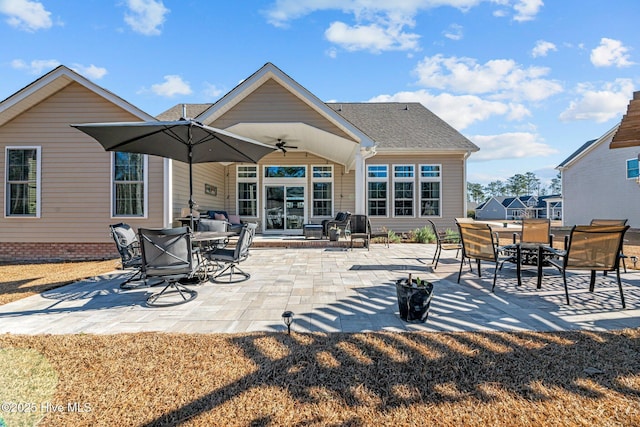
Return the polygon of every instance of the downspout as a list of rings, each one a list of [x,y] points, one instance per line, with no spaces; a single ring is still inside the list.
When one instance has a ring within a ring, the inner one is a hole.
[[[467,217],[468,208],[467,191],[467,159],[471,156],[471,151],[467,151],[463,158],[463,182],[462,180],[463,208],[462,217],[465,218]]]

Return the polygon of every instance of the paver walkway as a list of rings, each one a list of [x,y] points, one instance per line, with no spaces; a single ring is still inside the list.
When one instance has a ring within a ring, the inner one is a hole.
[[[158,288],[150,288],[126,291],[119,288],[124,276],[122,272],[80,282],[11,303],[0,306],[0,333],[26,334],[109,333],[152,331],[197,333],[271,331],[285,331],[280,315],[287,309],[295,312],[292,330],[300,332],[415,331],[537,330],[548,331],[581,329],[600,330],[640,327],[640,273],[630,272],[622,275],[628,308],[622,309],[618,290],[611,274],[605,279],[599,273],[595,294],[588,293],[588,274],[571,274],[569,279],[572,305],[566,306],[561,276],[553,269],[546,269],[542,289],[535,289],[534,269],[526,270],[522,287],[516,287],[515,267],[507,264],[499,274],[495,294],[490,292],[493,269],[488,263],[484,264],[482,279],[465,266],[461,284],[456,283],[459,260],[453,258],[454,252],[445,253],[435,274],[430,265],[435,245],[393,244],[388,248],[375,243],[370,250],[314,249],[278,249],[254,248],[242,268],[253,275],[249,280],[238,284],[206,283],[197,287],[199,295],[193,302],[170,308],[145,307],[146,296]],[[410,274],[433,281],[435,292],[427,323],[406,323],[398,315],[395,281]]]

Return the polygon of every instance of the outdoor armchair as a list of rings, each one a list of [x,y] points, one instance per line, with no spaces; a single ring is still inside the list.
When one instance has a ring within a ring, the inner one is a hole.
[[[436,263],[433,268],[436,269],[437,267],[442,250],[456,250],[456,259],[462,247],[459,235],[455,236],[445,233],[447,232],[438,231],[436,226],[434,222],[430,220],[427,220],[431,227],[436,239],[436,250],[434,256],[432,260],[432,264]]]
[[[323,229],[323,233],[325,237],[329,235],[329,229],[333,227],[341,228],[344,231],[348,225],[351,213],[347,211],[345,212],[338,212],[333,220],[322,220]]]
[[[487,261],[495,264],[493,283],[491,290],[493,292],[495,287],[498,269],[502,266],[504,262],[512,259],[512,256],[502,256],[502,248],[497,245],[497,240],[489,224],[462,222],[457,222],[462,245],[462,254],[458,278],[459,284],[465,257],[469,260],[470,269],[472,270],[471,263],[472,258],[477,261],[478,277],[481,277],[481,261]]]
[[[179,281],[193,278],[196,271],[196,263],[193,256],[190,228],[186,227],[164,229],[138,229],[139,239],[141,243],[142,267],[143,273],[147,278],[156,277],[161,279],[167,284],[161,291],[150,295],[147,299],[147,304],[151,306],[171,306],[188,302],[197,297],[197,291],[188,288]]]
[[[256,223],[245,223],[241,231],[236,244],[235,248],[225,248],[203,254],[209,261],[220,264],[225,266],[210,280],[217,282],[221,282],[223,277],[228,277],[227,283],[236,283],[250,279],[250,274],[240,269],[239,264],[247,259],[249,255],[249,249],[252,243],[257,225]]]
[[[574,226],[570,233],[566,250],[560,250],[549,247],[545,249],[556,258],[550,258],[550,263],[562,272],[567,304],[570,304],[566,275],[567,270],[589,270],[591,274],[589,291],[594,292],[595,285],[596,271],[615,271],[623,308],[626,308],[620,276],[620,262],[621,252],[624,236],[629,227],[625,225],[591,225],[587,226]]]
[[[131,281],[144,279],[141,268],[142,261],[139,242],[133,229],[128,224],[122,223],[109,225],[111,235],[115,242],[119,255],[120,253],[122,269],[133,269],[133,273],[120,287],[124,289],[137,287],[129,284]]]
[[[358,214],[350,216],[349,224],[347,226],[349,231],[350,237],[350,247],[353,251],[353,240],[363,240],[365,247],[369,250],[371,235],[371,226],[370,221],[367,215],[361,215]]]

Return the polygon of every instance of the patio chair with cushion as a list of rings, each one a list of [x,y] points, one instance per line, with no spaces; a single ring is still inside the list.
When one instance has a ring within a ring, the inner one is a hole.
[[[336,227],[342,229],[343,233],[346,228],[348,223],[351,216],[351,213],[347,211],[343,212],[338,212],[333,220],[322,220],[323,231],[323,235],[329,237],[329,228]]]
[[[502,256],[502,248],[497,245],[497,240],[492,230],[488,224],[461,222],[457,222],[462,245],[462,254],[458,279],[459,284],[465,257],[469,260],[470,268],[472,272],[471,261],[473,259],[477,260],[478,277],[481,277],[481,261],[488,261],[495,264],[493,283],[491,290],[493,292],[495,287],[498,270],[505,261],[511,260],[511,256]]]
[[[367,215],[356,214],[350,216],[349,224],[347,226],[349,231],[350,237],[350,247],[353,251],[353,240],[363,240],[363,245],[369,250],[370,245],[371,233],[371,226],[370,221]]]
[[[191,233],[188,227],[165,229],[138,229],[139,239],[141,243],[142,267],[143,273],[147,278],[156,277],[161,279],[167,284],[162,290],[149,296],[146,303],[150,306],[159,306],[163,307],[176,305],[188,302],[197,297],[197,291],[188,288],[179,281],[186,279],[192,279],[196,272],[196,263],[194,259],[192,250]]]
[[[142,262],[139,242],[133,229],[128,224],[122,223],[109,225],[111,235],[115,242],[119,255],[120,253],[122,269],[132,269],[133,273],[120,287],[124,289],[130,289],[140,285],[132,285],[130,282],[143,279],[142,269],[141,271]]]
[[[549,247],[545,250],[558,258],[551,258],[549,262],[562,272],[567,304],[570,304],[566,276],[566,270],[589,270],[591,274],[589,291],[593,293],[595,286],[596,271],[615,271],[623,308],[626,308],[620,276],[620,260],[624,236],[629,227],[625,225],[592,225],[588,226],[574,226],[570,233],[566,250],[560,250]]]
[[[436,226],[434,222],[430,220],[427,220],[431,227],[436,239],[436,250],[434,256],[432,260],[432,264],[436,263],[433,268],[436,270],[442,250],[456,250],[456,259],[462,247],[459,235],[453,235],[450,233],[438,231]]]
[[[238,215],[229,215],[226,211],[222,210],[209,210],[206,215],[211,219],[220,220],[224,220],[229,223],[228,227],[228,231],[233,231],[239,233],[243,226],[243,224]]]
[[[245,223],[241,231],[236,244],[235,248],[226,248],[211,252],[204,253],[204,256],[210,261],[216,263],[223,264],[224,268],[210,279],[215,282],[222,282],[221,277],[229,277],[224,283],[236,283],[250,279],[250,274],[239,268],[239,264],[247,259],[249,255],[249,249],[252,243],[257,225],[256,223]]]

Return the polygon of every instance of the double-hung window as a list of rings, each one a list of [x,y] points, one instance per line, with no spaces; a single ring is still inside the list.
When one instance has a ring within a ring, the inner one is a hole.
[[[312,202],[313,209],[312,216],[317,217],[331,217],[333,210],[332,204],[333,196],[333,187],[332,183],[333,177],[333,165],[322,165],[320,166],[312,166],[312,185],[313,189],[312,194],[313,199]]]
[[[640,177],[639,170],[639,163],[638,158],[633,158],[635,159],[630,159],[626,161],[626,175],[627,179],[637,179]]]
[[[388,165],[367,165],[367,209],[368,215],[373,217],[378,216],[387,216],[388,184]]]
[[[6,184],[5,193],[5,212],[6,216],[40,217],[40,166],[41,160],[40,147],[7,147],[5,153],[5,180]]]
[[[419,166],[420,170],[419,181],[420,179],[420,216],[441,216],[441,165],[433,164],[424,164]]]
[[[143,154],[135,153],[114,152],[113,155],[112,181],[113,185],[112,195],[112,215],[115,217],[146,217],[147,195],[147,171],[148,167],[147,156]]]
[[[415,177],[415,165],[393,165],[393,210],[395,217],[409,217],[414,216],[414,199]]]
[[[238,188],[237,207],[238,215],[242,216],[257,217],[257,206],[258,194],[257,196],[258,183],[257,166],[238,166],[237,171]]]

